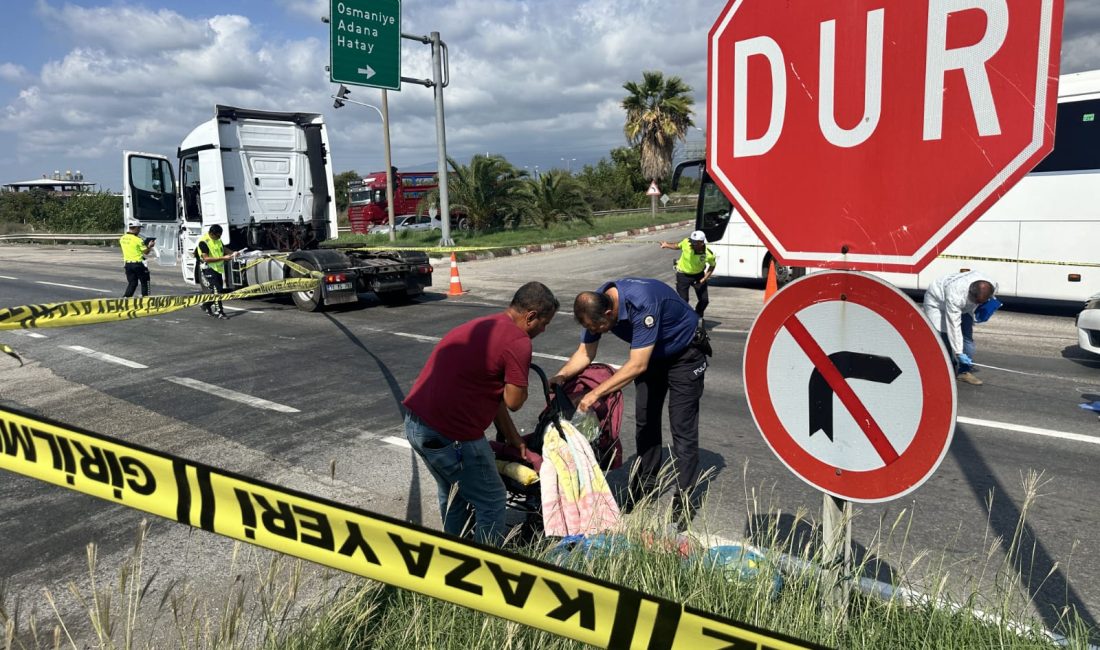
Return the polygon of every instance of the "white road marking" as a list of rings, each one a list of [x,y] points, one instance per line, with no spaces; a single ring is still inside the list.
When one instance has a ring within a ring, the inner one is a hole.
[[[63,345],[62,348],[79,353],[92,358],[135,369],[147,369],[148,366],[116,356],[97,351],[81,346],[75,346]]]
[[[195,379],[183,377],[167,376],[165,380],[219,397],[234,401],[258,408],[286,413],[299,413],[298,409],[211,384],[206,383]]]
[[[41,281],[36,281],[37,284],[70,288],[101,293],[108,293],[106,294],[115,293],[111,290],[106,290],[74,285]]]
[[[384,330],[374,330],[379,332],[392,334],[392,335],[409,338],[425,342],[435,343],[441,341],[440,337],[401,332],[388,332]]]
[[[48,338],[47,336],[36,332],[24,331],[17,332],[22,335],[27,337],[39,339],[43,339]]]
[[[366,328],[370,331],[408,338],[424,342],[432,343],[436,343],[440,341],[440,337],[410,333],[390,331],[379,328]],[[568,361],[570,357],[545,353],[533,352],[531,356],[561,361]],[[606,364],[616,370],[621,367],[620,365],[612,364]]]
[[[413,449],[407,439],[391,436],[387,436],[382,438],[381,437],[381,441],[394,446],[402,447],[408,449]]]
[[[1100,444],[1100,436],[1091,436],[1022,425],[1013,424],[960,416],[956,418],[958,423],[1030,434],[1092,444]]]
[[[236,307],[229,306],[227,305],[223,305],[223,309],[231,311],[245,312],[259,314],[263,314],[264,312],[260,310],[256,310]]]
[[[16,280],[19,278],[8,276],[6,276],[0,275],[0,279],[12,280]]]

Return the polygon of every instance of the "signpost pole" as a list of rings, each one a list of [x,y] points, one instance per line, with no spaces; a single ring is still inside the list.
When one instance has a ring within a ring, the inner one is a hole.
[[[852,563],[851,552],[852,531],[851,527],[852,513],[851,502],[823,493],[822,542],[822,560],[829,590],[828,601],[836,625],[846,623],[850,592]]]
[[[394,198],[393,193],[394,186],[393,169],[391,159],[391,144],[390,137],[387,90],[381,89],[381,112],[383,120],[384,148],[384,159],[387,179],[386,188],[388,218],[390,227],[389,232],[389,239],[392,243],[396,239],[395,230]]]
[[[453,246],[454,242],[451,236],[450,227],[450,218],[445,130],[443,99],[442,46],[439,32],[431,32],[430,36],[431,40],[436,118],[436,131],[438,155],[439,199],[441,226],[441,233],[440,246]]]

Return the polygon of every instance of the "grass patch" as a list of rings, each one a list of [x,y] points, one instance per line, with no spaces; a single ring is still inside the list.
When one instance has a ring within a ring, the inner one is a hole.
[[[893,522],[881,522],[864,558],[838,583],[821,567],[820,532],[805,512],[793,513],[795,531],[801,524],[817,531],[806,539],[769,525],[752,533],[758,548],[767,549],[756,565],[719,566],[705,560],[705,550],[690,538],[667,536],[669,510],[645,502],[626,521],[614,544],[601,547],[562,549],[554,539],[514,548],[517,552],[752,625],[830,647],[865,650],[894,649],[1087,648],[1090,634],[1071,611],[1064,615],[1057,631],[1066,637],[1058,645],[1034,617],[1014,562],[1033,551],[1015,535],[1009,553],[998,561],[992,553],[949,564],[941,554],[910,548],[911,513],[902,511]],[[163,585],[144,575],[142,546],[147,542],[143,525],[131,555],[113,580],[97,580],[95,547],[88,547],[88,577],[67,587],[83,614],[83,622],[62,621],[56,605],[54,623],[19,616],[19,608],[7,607],[0,583],[0,648],[153,648],[157,647],[290,650],[381,648],[432,648],[462,650],[571,649],[585,646],[535,629],[368,580],[352,577],[247,546],[236,545],[225,584],[200,592],[185,576]],[[752,520],[775,522],[789,516],[761,497],[763,490],[745,488],[746,510]],[[889,593],[875,595],[859,586],[866,575],[875,575],[879,556],[897,564]],[[1022,478],[1026,494],[1020,511],[1025,519],[1044,483],[1034,472]],[[692,529],[705,534],[707,521],[701,514]]]
[[[653,218],[648,210],[597,217],[591,226],[581,221],[559,223],[548,228],[525,227],[520,229],[478,234],[454,230],[451,234],[456,246],[467,246],[501,248],[509,248],[574,240],[581,238],[611,234],[649,226],[680,222],[694,219],[694,208],[686,208],[681,210],[661,211]],[[363,235],[359,234],[342,234],[338,239],[325,243],[326,247],[366,246],[379,247],[433,247],[439,243],[439,232],[418,232],[402,231],[397,233],[395,242],[390,242],[388,234]]]

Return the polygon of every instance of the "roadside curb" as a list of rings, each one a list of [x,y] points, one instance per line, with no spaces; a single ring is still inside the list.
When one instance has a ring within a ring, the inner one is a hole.
[[[455,252],[456,258],[460,262],[486,260],[532,253],[546,252],[558,249],[605,243],[623,238],[687,226],[693,224],[695,220],[689,220],[634,229],[607,234],[581,238],[554,243],[515,247],[504,247],[476,252]]]

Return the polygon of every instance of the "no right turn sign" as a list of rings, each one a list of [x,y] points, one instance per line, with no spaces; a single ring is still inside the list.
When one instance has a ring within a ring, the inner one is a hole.
[[[750,410],[765,440],[782,462],[803,481],[838,498],[864,502],[888,501],[913,491],[935,471],[948,449],[954,431],[956,398],[954,374],[942,343],[917,306],[898,290],[873,276],[851,272],[814,273],[787,286],[767,303],[750,330],[744,361],[744,382]]]

